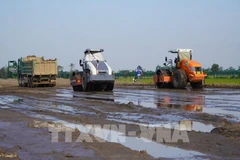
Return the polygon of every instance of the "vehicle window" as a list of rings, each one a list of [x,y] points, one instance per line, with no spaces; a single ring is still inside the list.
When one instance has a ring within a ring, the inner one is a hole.
[[[97,68],[95,69],[102,70],[108,70],[108,68],[106,64],[105,65],[104,61],[99,61],[97,64],[97,61],[92,61],[92,64]]]

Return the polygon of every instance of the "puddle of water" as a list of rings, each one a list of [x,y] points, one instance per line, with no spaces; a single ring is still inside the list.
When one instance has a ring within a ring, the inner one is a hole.
[[[96,114],[95,112],[91,112],[79,110],[74,108],[70,106],[61,104],[62,105],[51,105],[47,108],[51,108],[49,109],[55,112],[61,112],[75,114],[79,114],[92,115],[96,115]]]
[[[108,120],[116,121],[118,122],[130,124],[134,124],[143,126],[152,127],[162,127],[172,129],[184,130],[191,131],[210,132],[213,128],[216,128],[211,124],[206,124],[192,120],[183,120],[187,118],[185,118],[176,114],[177,115],[171,114],[153,115],[145,114],[131,113],[117,112],[113,114],[111,113],[107,116]],[[183,128],[186,127],[185,129]]]
[[[154,91],[144,90],[117,89],[114,92],[115,102],[127,104],[128,102],[132,102],[136,105],[140,105],[144,107],[151,108],[170,108],[183,110],[188,111],[194,111],[207,113],[213,115],[218,115],[223,116],[228,120],[240,122],[240,90],[224,89],[205,89],[202,91],[185,91],[167,90],[163,90],[159,91],[159,90]]]
[[[61,93],[62,94],[56,94],[56,96],[64,98],[79,98],[93,100],[109,101],[115,102],[114,101],[113,95],[112,97],[110,96],[99,95],[101,94],[97,95],[99,94],[88,95],[72,93],[65,94]],[[96,96],[93,96],[94,95]]]
[[[178,109],[188,111],[194,111],[199,112],[203,111],[203,105],[195,104],[183,104],[188,102],[185,102],[181,104],[174,104],[173,102],[169,101],[168,103],[156,102],[153,103],[151,102],[139,100],[135,100],[137,101],[131,101],[136,105],[137,105],[147,108],[167,108]],[[123,100],[117,100],[115,101],[119,103],[123,104],[122,103],[126,104],[130,102],[129,101],[125,99]]]
[[[65,94],[61,93],[63,94],[58,93],[57,95],[56,93],[56,96],[61,97],[69,98],[73,98],[73,95],[71,94]]]
[[[12,107],[14,103],[18,103],[24,101],[18,97],[14,96],[6,95],[2,96],[0,96],[0,108],[6,109]],[[18,105],[20,105],[19,103]]]
[[[202,124],[204,123],[188,120],[183,120],[177,123],[167,123],[149,124],[143,123],[131,122],[131,121],[115,119],[111,118],[107,118],[107,120],[109,120],[122,123],[129,124],[133,124],[142,126],[147,127],[151,127],[155,128],[158,127],[162,127],[168,129],[176,129],[182,131],[191,131],[204,132],[208,133],[212,131],[211,130],[215,128],[212,124]]]
[[[6,105],[10,103],[12,103],[17,100],[19,100],[19,98],[15,96],[11,96],[5,95],[7,96],[0,96],[0,105]]]
[[[239,110],[228,110],[226,106],[226,108],[222,108],[216,107],[212,108],[208,107],[209,108],[205,108],[204,111],[205,112],[213,115],[217,115],[225,117],[225,118],[236,122],[240,122],[240,114]]]
[[[114,99],[101,97],[79,97],[81,98],[93,100],[99,100],[106,101],[110,101],[114,102]],[[75,97],[77,97],[76,95]]]
[[[134,98],[134,100],[130,98],[125,97],[124,99],[118,98],[120,99],[115,99],[115,103],[116,102],[120,104],[129,104],[127,103],[132,102],[136,105],[137,105],[148,108],[157,108],[157,106],[151,102],[144,101],[137,99],[135,100]]]
[[[117,143],[119,143],[133,150],[141,151],[142,150],[146,150],[147,153],[156,158],[162,157],[169,158],[174,158],[185,157],[183,158],[197,156],[202,156],[203,154],[198,152],[192,151],[186,151],[179,148],[174,147],[170,147],[159,143],[153,142],[148,142],[150,141],[144,138],[130,137],[128,137],[123,135],[123,133],[112,130],[108,130],[100,128],[93,128],[95,129],[85,128],[87,127],[80,124],[74,124],[63,121],[57,121],[61,123],[62,123],[68,127],[70,127],[74,125],[80,132],[89,133],[108,142]],[[91,132],[87,131],[91,130]]]
[[[71,107],[66,105],[60,104],[62,105],[57,105],[56,108],[63,111],[74,112],[74,109]]]
[[[11,123],[9,122],[0,122],[0,129],[3,129],[11,125]]]
[[[0,108],[18,108],[27,110],[31,109],[48,110],[55,112],[61,113],[74,114],[79,114],[92,115],[96,115],[96,113],[94,112],[83,111],[77,108],[74,108],[74,107],[62,104],[55,104],[49,101],[43,101],[43,99],[40,103],[39,100],[34,100],[24,99],[24,101],[19,101],[19,97],[11,96],[4,96],[0,97]],[[22,102],[20,103],[15,103],[17,102]],[[24,104],[25,103],[27,104]],[[8,105],[5,105],[6,104]],[[28,105],[29,104],[31,105]]]
[[[189,151],[185,150],[175,147],[167,146],[156,142],[150,141],[144,138],[130,137],[126,136],[121,132],[116,131],[114,130],[110,130],[90,125],[86,125],[70,123],[62,120],[59,120],[53,117],[40,115],[34,115],[34,117],[42,118],[54,121],[54,123],[61,123],[65,126],[70,128],[77,129],[81,132],[90,134],[92,135],[108,142],[117,143],[124,145],[126,147],[139,151],[146,150],[147,153],[155,158],[163,157],[166,158],[192,158],[196,156],[204,156],[204,154],[194,151]]]
[[[212,124],[206,124],[199,122],[193,121],[193,129],[194,131],[205,132],[211,132],[211,130],[215,128]]]
[[[74,114],[78,114],[91,115],[96,115],[96,112],[92,112],[84,111],[78,111]]]
[[[0,108],[4,109],[11,108],[9,106],[1,105],[0,104]]]
[[[133,122],[138,122],[148,124],[159,124],[159,123],[163,124],[163,123],[167,124],[171,122],[178,122],[187,118],[185,118],[181,116],[177,115],[177,113],[173,114],[165,114],[157,115],[145,114],[133,113],[115,112],[114,114],[112,113],[107,113],[110,114],[106,117],[119,120],[125,120]]]

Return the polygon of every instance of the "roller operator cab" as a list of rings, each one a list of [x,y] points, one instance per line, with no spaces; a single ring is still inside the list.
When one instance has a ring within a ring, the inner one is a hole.
[[[162,88],[165,87],[169,88],[173,87],[174,88],[181,89],[185,88],[188,82],[190,83],[192,88],[202,88],[204,83],[204,80],[206,76],[206,74],[204,74],[202,70],[202,66],[199,62],[192,60],[192,49],[179,49],[175,50],[172,50],[168,52],[177,54],[177,56],[174,61],[173,63],[172,58],[168,60],[166,56],[164,66],[166,66],[166,68],[157,70],[156,73],[153,78],[154,82],[158,88]],[[172,64],[174,63],[175,65]]]
[[[102,52],[105,50],[101,49],[86,49],[84,53],[84,57],[79,62],[80,66],[81,66],[83,71],[82,72],[74,73],[70,80],[71,85],[72,85],[74,90],[77,91],[103,91],[101,90],[108,91],[112,91],[114,87],[114,83],[115,79],[114,73],[111,68],[107,63],[102,54]]]

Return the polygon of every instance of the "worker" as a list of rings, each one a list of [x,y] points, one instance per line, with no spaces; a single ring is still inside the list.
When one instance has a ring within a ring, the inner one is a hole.
[[[140,76],[142,75],[142,71],[140,67],[138,66],[136,70],[136,74],[138,81],[139,83],[140,81]]]

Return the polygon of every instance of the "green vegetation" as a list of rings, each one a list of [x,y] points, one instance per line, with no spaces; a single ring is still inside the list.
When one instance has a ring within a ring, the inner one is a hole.
[[[8,78],[8,71],[7,67],[2,67],[0,70],[0,78],[5,78],[3,79]]]
[[[213,64],[211,68],[203,69],[204,73],[205,73],[208,75],[204,82],[207,84],[240,84],[240,66],[236,69],[232,67],[230,67],[226,69],[224,69],[217,64]],[[116,78],[116,83],[133,83],[133,79],[134,79],[136,75],[136,71],[134,70],[120,70],[115,74]],[[143,74],[141,78],[140,83],[149,84],[153,84],[152,76],[155,74],[155,71],[148,71],[143,69]],[[164,69],[167,67],[163,67],[158,65],[157,67],[156,65],[156,70],[159,69]]]
[[[232,78],[216,78],[210,77],[205,79],[205,84],[240,84],[240,78],[230,79]],[[122,84],[129,83],[129,84],[133,83],[133,78],[135,77],[117,77],[116,79],[116,83],[124,83]],[[153,80],[152,77],[141,77],[140,83],[147,84],[153,84]],[[137,81],[136,83],[138,83]]]
[[[133,83],[134,76],[132,77],[116,77],[116,78],[115,82],[118,83]],[[140,83],[149,84],[153,84],[153,80],[152,77],[141,77],[140,79]],[[137,81],[136,83],[138,83]]]
[[[215,79],[217,78],[212,79],[214,78],[209,78],[205,79],[205,84],[240,84],[240,78],[236,79],[231,79],[223,78]]]
[[[236,69],[232,67],[230,67],[226,69],[224,69],[217,64],[212,64],[211,68],[203,69],[203,70],[208,76],[205,80],[206,85],[207,84],[240,84],[240,66]],[[116,81],[116,83],[127,83],[132,84],[134,79],[136,78],[136,71],[134,70],[120,70],[115,73]],[[141,78],[140,79],[140,84],[153,84],[153,82],[152,78],[155,73],[155,71],[153,71],[142,69],[143,70],[143,74]],[[58,78],[64,78],[68,79],[72,75],[72,71],[74,71],[75,65],[72,63],[69,65],[70,71],[63,71],[64,67],[60,65],[58,67]],[[9,76],[7,67],[3,67],[1,68],[0,69],[0,78],[15,78],[17,77]],[[158,65],[157,67],[156,65],[156,70],[159,69],[164,69],[167,67],[163,67]]]

